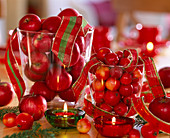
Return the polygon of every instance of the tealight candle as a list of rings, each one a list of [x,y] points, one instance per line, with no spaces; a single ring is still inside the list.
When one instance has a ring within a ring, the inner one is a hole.
[[[122,137],[128,134],[133,127],[134,121],[135,123],[134,119],[129,118],[125,117],[114,116],[112,117],[98,116],[100,117],[95,118],[95,127],[102,136],[109,137]]]
[[[76,125],[78,121],[79,120],[83,118],[84,118],[85,114],[85,112],[79,109],[73,109],[75,108],[68,109],[66,102],[64,105],[64,109],[59,108],[55,109],[49,109],[46,111],[45,112],[45,116],[47,120],[53,127],[66,128],[71,128],[76,127]]]

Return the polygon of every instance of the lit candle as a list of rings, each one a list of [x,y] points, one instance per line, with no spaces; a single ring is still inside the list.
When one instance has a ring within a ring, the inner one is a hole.
[[[135,123],[134,119],[129,118],[125,117],[120,117],[116,116],[112,117],[100,116],[96,118],[95,119],[95,127],[102,136],[109,137],[122,137],[128,134],[133,127],[134,121]]]
[[[67,103],[64,103],[63,111],[61,112],[57,112],[56,115],[58,116],[62,116],[66,118],[69,116],[71,116],[75,114],[73,112],[69,112],[68,110]]]
[[[64,103],[64,105],[63,109],[59,108],[59,109],[57,108],[53,109],[49,109],[45,112],[45,116],[48,122],[54,127],[65,128],[69,128],[76,127],[76,125],[78,121],[79,120],[83,118],[84,118],[85,114],[85,112],[83,110],[71,108],[68,108],[66,103]]]
[[[152,42],[148,42],[146,47],[148,51],[148,52],[152,52],[154,48],[154,46]]]

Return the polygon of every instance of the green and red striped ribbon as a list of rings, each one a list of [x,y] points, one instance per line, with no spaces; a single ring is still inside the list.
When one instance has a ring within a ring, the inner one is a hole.
[[[96,65],[102,64],[102,62],[100,61],[95,57],[88,62],[86,64],[82,70],[80,76],[75,83],[74,82],[72,89],[73,87],[74,94],[76,98],[76,102],[78,101],[81,96],[83,90],[86,84],[88,77],[88,73],[91,68]]]
[[[77,16],[79,17],[74,16],[70,17],[64,16],[62,19],[61,25],[60,26],[55,36],[54,43],[53,41],[52,51],[61,61],[64,65],[69,66],[70,66],[72,53],[73,51],[74,43],[76,39],[78,34],[80,31],[81,29],[83,32],[83,36],[84,34],[85,36],[89,29],[93,29],[92,28],[82,16]]]
[[[19,101],[20,101],[22,97],[24,94],[26,87],[25,88],[25,83],[23,79],[20,74],[17,62],[16,62],[14,54],[12,50],[12,48],[10,42],[10,40],[7,45],[5,56],[5,64],[8,75],[13,86],[15,92],[17,96]],[[16,28],[13,32],[12,37],[16,32]]]
[[[148,82],[149,86],[154,98],[166,96],[166,94],[162,83],[159,76],[157,71],[156,68],[155,64],[152,58],[145,56],[142,57],[142,58],[144,62],[145,72],[145,76]]]

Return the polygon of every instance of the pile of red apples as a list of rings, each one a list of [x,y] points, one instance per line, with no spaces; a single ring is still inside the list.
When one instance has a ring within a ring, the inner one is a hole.
[[[20,35],[19,33],[20,45],[20,50],[24,58],[23,63],[24,61],[23,67],[24,67],[23,71],[26,78],[34,83],[30,89],[30,93],[39,94],[45,97],[47,101],[51,101],[58,93],[63,100],[72,101],[76,101],[72,90],[72,85],[77,79],[80,75],[81,71],[85,64],[85,60],[84,56],[82,56],[85,51],[86,53],[85,42],[85,38],[79,33],[74,43],[72,56],[70,57],[71,61],[69,67],[65,66],[53,52],[51,51],[54,38],[56,33],[60,26],[62,22],[62,16],[77,16],[81,15],[74,9],[68,8],[61,11],[58,15],[49,17],[44,19],[40,19],[40,17],[34,14],[28,14],[21,18],[19,22],[19,29]]]

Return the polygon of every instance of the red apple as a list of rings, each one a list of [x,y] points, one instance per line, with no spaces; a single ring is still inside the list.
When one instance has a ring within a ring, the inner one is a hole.
[[[37,31],[41,29],[41,20],[37,15],[33,14],[28,14],[26,15],[20,19],[19,24],[19,29],[23,30],[32,31]]]
[[[13,100],[14,96],[14,91],[12,86],[11,83],[7,82],[0,82],[0,107],[3,106],[7,105]]]
[[[42,53],[46,52],[49,52],[51,50],[52,42],[52,34],[51,34],[47,31],[42,30],[42,31],[35,34],[32,41],[33,41],[33,46],[40,52],[44,52]]]
[[[133,94],[133,86],[130,84],[126,85],[120,85],[119,92],[122,96],[131,96],[129,95]]]
[[[26,64],[24,69],[24,73],[27,78],[32,81],[40,81],[45,79],[45,74],[37,74],[31,70],[30,66],[28,65],[30,64]]]
[[[125,72],[122,76],[120,80],[121,83],[126,85],[131,83],[132,81],[132,75],[128,73]]]
[[[91,128],[91,124],[89,120],[85,118],[81,119],[77,122],[77,129],[80,133],[85,134],[89,132]]]
[[[20,44],[22,52],[26,55],[28,55],[28,53],[32,53],[35,49],[35,48],[32,43],[32,38],[30,37],[24,36],[21,41]]]
[[[27,95],[25,96],[21,99],[21,100],[19,104],[19,109],[21,113],[24,112],[29,114],[32,115],[35,121],[40,119],[44,116],[44,112],[47,110],[47,103],[44,97],[40,95]]]
[[[75,102],[75,97],[72,87],[71,87],[67,89],[58,93],[59,97],[63,100],[70,102]]]
[[[61,17],[57,16],[52,16],[50,17],[49,17],[43,21],[42,25],[42,29],[45,30],[47,30],[53,33],[56,33],[60,25],[61,21]]]
[[[80,36],[77,36],[76,41],[75,41],[78,45],[80,49],[80,54],[82,54],[85,50],[85,42],[84,37]]]
[[[160,69],[159,70],[158,72],[163,85],[165,88],[170,88],[170,67],[164,67]]]
[[[95,76],[96,74],[97,79],[102,80],[107,80],[108,79],[110,74],[109,75],[110,72],[109,67],[105,66],[99,66],[96,71]]]
[[[70,66],[71,66],[75,65],[78,61],[80,57],[80,49],[77,44],[78,43],[74,43],[74,45],[71,58]],[[66,52],[66,54],[67,54],[67,53]]]
[[[141,71],[139,70],[141,69],[136,68],[132,73],[132,78],[133,82],[137,82],[142,80],[141,79],[143,78],[143,75]]]
[[[128,109],[128,107],[125,103],[122,102],[118,103],[118,104],[114,106],[113,111],[114,109],[115,113],[121,116],[125,115],[127,113]]]
[[[115,52],[117,55],[119,59],[123,57],[123,51],[120,50]]]
[[[111,106],[115,106],[116,105],[120,102],[121,97],[119,93],[120,92],[114,91],[106,91],[106,93],[104,95],[104,99],[105,103]]]
[[[102,80],[94,79],[91,85],[92,89],[95,91],[103,91],[105,88],[105,82]]]
[[[72,8],[67,8],[63,10],[57,15],[62,18],[64,16],[78,16],[79,14],[80,13],[76,10]]]
[[[105,57],[108,53],[112,53],[112,52],[109,48],[105,47],[103,47],[99,49],[97,53],[97,58],[103,62],[106,60],[104,59]]]
[[[118,79],[122,76],[123,72],[123,69],[120,67],[111,67],[110,72],[110,76],[116,79]]]
[[[114,65],[118,64],[119,60],[119,59],[116,53],[108,53],[104,58],[104,60],[105,64],[110,65]]]
[[[93,95],[93,97],[96,103],[98,104],[103,102],[104,100],[103,101],[104,95],[105,92],[103,91],[95,91]]]
[[[66,90],[67,89],[71,86],[72,82],[72,77],[68,72],[67,73],[65,69],[60,66],[56,66],[55,68],[55,66],[51,68],[48,72],[46,78],[46,83],[48,87],[52,90],[61,92],[62,91]]]
[[[30,62],[31,66],[31,70],[36,73],[39,74],[44,74],[48,71],[50,64],[50,62],[46,54],[44,53],[42,53],[35,51],[31,53],[31,64]]]
[[[169,119],[170,113],[170,97],[160,97],[156,98],[153,100],[152,101],[149,105],[149,109],[154,115],[163,120],[169,123],[170,123],[170,117]]]
[[[120,81],[112,77],[110,77],[106,80],[105,85],[105,86],[108,90],[112,91],[116,91],[119,87],[120,85]]]
[[[120,58],[119,65],[124,66],[122,67],[126,67],[130,62],[130,59],[128,58]]]
[[[71,67],[70,66],[71,70],[69,73],[71,74],[74,81],[77,80],[80,75],[83,68],[85,64],[85,61],[83,56],[80,56],[80,57],[77,63]]]
[[[56,95],[56,92],[48,88],[45,82],[43,81],[38,81],[36,82],[32,85],[30,90],[30,94],[40,95],[44,97],[46,100],[48,102],[52,100],[53,100]]]

